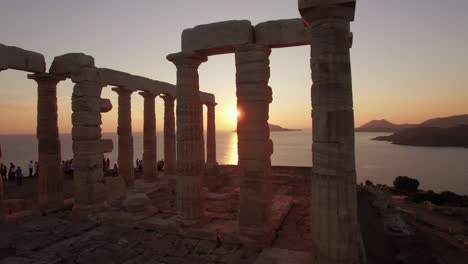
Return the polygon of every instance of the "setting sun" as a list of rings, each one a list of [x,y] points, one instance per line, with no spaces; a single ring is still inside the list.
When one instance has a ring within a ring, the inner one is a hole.
[[[230,113],[230,120],[235,123],[236,123],[238,118],[240,115],[240,113],[238,109],[232,109]]]

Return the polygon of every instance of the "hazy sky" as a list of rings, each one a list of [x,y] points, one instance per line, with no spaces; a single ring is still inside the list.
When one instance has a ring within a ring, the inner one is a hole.
[[[351,51],[352,57],[354,100],[357,126],[369,120],[385,118],[398,123],[419,122],[432,117],[468,113],[468,0],[357,0],[356,21],[351,25],[354,36],[354,45]],[[269,20],[299,17],[296,0],[176,0],[172,1],[152,0],[141,1],[115,0],[0,0],[0,43],[43,53],[49,66],[55,56],[71,52],[83,52],[93,56],[98,67],[107,67],[175,84],[176,68],[164,58],[167,54],[180,51],[180,38],[182,30],[201,24],[233,19],[249,19],[254,24]],[[271,73],[270,85],[273,89],[273,102],[270,107],[270,122],[293,128],[307,128],[311,127],[310,110],[310,90],[309,47],[274,49],[271,56]],[[36,83],[26,78],[26,72],[10,70],[0,73],[0,133],[34,133],[36,125]],[[217,129],[232,129],[236,126],[231,114],[235,106],[235,73],[234,56],[230,54],[212,57],[200,67],[200,89],[215,94],[219,105],[217,109]],[[61,133],[69,133],[71,125],[71,101],[72,83],[68,81],[59,84],[59,120]],[[113,111],[103,115],[103,131],[116,131],[117,109],[117,96],[107,86],[103,93],[103,98],[110,98],[115,107]],[[132,98],[134,131],[142,131],[143,103],[141,96],[134,94]],[[163,129],[163,99],[157,99],[157,130]]]

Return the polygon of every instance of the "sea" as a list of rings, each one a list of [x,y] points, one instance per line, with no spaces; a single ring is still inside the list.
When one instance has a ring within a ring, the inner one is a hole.
[[[408,176],[419,180],[421,189],[427,190],[442,191],[448,190],[456,193],[468,195],[468,149],[452,147],[420,147],[395,145],[388,142],[370,140],[376,136],[388,135],[388,133],[372,133],[358,132],[356,136],[356,165],[358,182],[369,180],[375,183],[391,185],[396,176]],[[311,151],[312,135],[311,130],[288,132],[272,132],[270,136],[274,144],[274,152],[271,158],[273,165],[284,166],[312,166],[312,155]],[[0,142],[3,152],[2,162],[6,164],[12,162],[16,165],[22,166],[25,173],[29,160],[37,161],[37,140],[35,135],[0,135]],[[217,159],[219,164],[237,164],[237,136],[235,132],[225,131],[217,131]],[[61,139],[62,159],[65,160],[73,158],[71,134],[62,134]],[[134,133],[134,159],[142,158],[143,146],[143,140],[142,133]],[[103,133],[103,138],[113,139],[114,145],[114,152],[105,155],[110,159],[112,165],[117,162],[117,135],[113,133]],[[163,132],[157,132],[158,159],[163,159]]]

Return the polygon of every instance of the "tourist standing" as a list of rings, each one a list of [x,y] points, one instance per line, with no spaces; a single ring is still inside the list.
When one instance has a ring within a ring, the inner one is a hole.
[[[0,167],[0,171],[2,180],[5,181],[6,181],[7,177],[7,167],[3,164],[1,164]]]
[[[33,177],[33,171],[34,165],[32,160],[31,159],[28,165],[29,173],[29,177]]]
[[[34,164],[35,170],[34,168],[35,171],[34,176],[37,176],[39,173],[39,163],[36,161]]]
[[[16,178],[17,186],[21,186],[22,184],[22,180],[23,176],[21,167],[19,165],[16,170]]]

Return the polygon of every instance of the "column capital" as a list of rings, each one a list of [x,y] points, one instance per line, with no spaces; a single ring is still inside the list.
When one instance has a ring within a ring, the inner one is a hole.
[[[30,79],[34,80],[38,83],[45,83],[43,82],[49,83],[53,83],[57,84],[57,83],[66,79],[66,78],[62,76],[58,76],[47,73],[37,73],[33,74],[29,74],[27,75],[28,79]]]
[[[213,107],[213,108],[217,106],[219,104],[215,102],[206,102],[202,104],[206,105],[208,107]]]
[[[209,57],[193,52],[178,52],[180,53],[175,53],[167,55],[167,60],[171,61],[172,62],[177,66],[175,67],[186,66],[192,66],[197,67],[202,63],[207,61]]]
[[[117,87],[113,87],[111,90],[115,92],[119,95],[130,95],[136,90],[127,87],[119,86]]]
[[[298,5],[299,11],[304,21],[308,26],[312,26],[324,23],[328,20],[354,21],[355,13],[356,0],[299,0]]]
[[[167,94],[166,94],[164,94],[160,96],[165,102],[173,102],[177,99],[172,96]]]
[[[158,95],[155,94],[150,92],[144,91],[143,92],[139,92],[139,93],[143,98],[148,99],[155,99]]]

